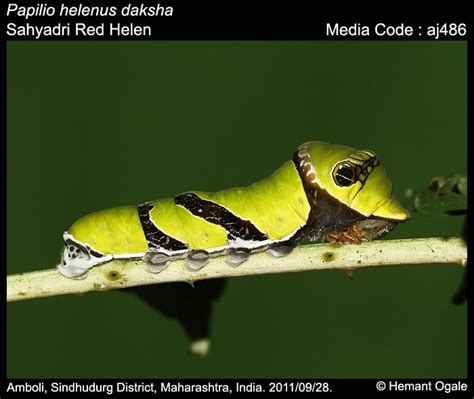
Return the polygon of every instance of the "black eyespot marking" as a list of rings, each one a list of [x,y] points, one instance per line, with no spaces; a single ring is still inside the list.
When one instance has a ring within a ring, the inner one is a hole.
[[[344,162],[335,166],[333,173],[333,178],[335,182],[338,186],[344,187],[348,187],[355,183],[357,179],[356,173],[355,166],[348,162]]]

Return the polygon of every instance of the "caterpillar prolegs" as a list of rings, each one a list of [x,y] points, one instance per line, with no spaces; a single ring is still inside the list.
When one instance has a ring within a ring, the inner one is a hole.
[[[387,233],[398,223],[409,218],[409,212],[392,196],[392,185],[382,165],[373,151],[314,141],[300,145],[291,158],[270,176],[246,187],[232,188],[213,193],[196,191],[186,192],[171,198],[160,199],[135,206],[125,206],[96,212],[79,219],[63,235],[65,244],[58,269],[66,277],[82,277],[91,267],[116,259],[144,259],[150,272],[160,272],[173,260],[185,258],[189,270],[199,270],[214,256],[226,256],[226,262],[231,266],[238,266],[253,253],[266,251],[273,256],[285,256],[302,240],[350,243],[357,243],[378,238]]]

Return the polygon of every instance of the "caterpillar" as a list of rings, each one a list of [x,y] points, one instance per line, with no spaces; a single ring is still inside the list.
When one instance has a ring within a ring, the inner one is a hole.
[[[393,196],[391,183],[375,152],[316,141],[301,144],[294,153],[292,159],[286,162],[269,177],[245,187],[232,188],[217,192],[190,191],[168,198],[143,203],[137,206],[124,206],[88,214],[77,221],[63,234],[64,244],[58,269],[66,277],[73,278],[85,275],[90,268],[114,259],[143,259],[150,272],[157,273],[166,268],[171,261],[185,258],[188,269],[195,271],[205,266],[212,256],[226,256],[226,263],[235,267],[246,261],[252,253],[265,251],[275,257],[285,256],[301,241],[339,242],[346,244],[355,244],[379,238],[410,217],[409,213]]]

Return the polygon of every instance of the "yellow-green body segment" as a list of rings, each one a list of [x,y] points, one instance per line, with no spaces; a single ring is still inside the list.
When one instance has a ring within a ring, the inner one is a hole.
[[[219,204],[241,219],[250,221],[271,240],[280,240],[289,236],[304,225],[307,221],[310,208],[301,180],[292,162],[288,161],[269,177],[247,187],[232,188],[213,193],[197,191],[193,192],[201,198]],[[72,225],[68,232],[77,240],[104,254],[131,254],[148,252],[148,244],[138,214],[137,206],[124,206],[101,211],[85,216]],[[225,228],[194,215],[184,207],[175,203],[174,198],[166,198],[153,201],[154,207],[150,213],[151,220],[163,233],[186,244],[189,249],[204,250],[220,249],[227,245],[227,232]]]

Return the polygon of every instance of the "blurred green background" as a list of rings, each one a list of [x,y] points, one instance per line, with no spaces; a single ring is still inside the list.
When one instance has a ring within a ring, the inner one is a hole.
[[[294,149],[303,141],[318,140],[372,149],[380,156],[394,185],[394,192],[400,199],[408,187],[418,188],[434,177],[466,167],[466,42],[227,42],[12,42],[8,43],[8,162],[8,268],[9,274],[53,267],[58,261],[63,232],[77,218],[93,211],[121,205],[135,204],[193,189],[214,190],[249,184],[268,175],[290,157]],[[214,310],[211,353],[204,360],[188,353],[187,337],[178,323],[154,311],[137,297],[117,291],[33,300],[8,304],[8,377],[467,377],[467,335],[466,304],[455,306],[450,302],[463,276],[461,266],[434,265],[357,271],[351,282],[342,271],[299,273],[233,278]],[[397,228],[386,238],[403,238],[460,235],[463,217],[432,218],[417,216]]]

